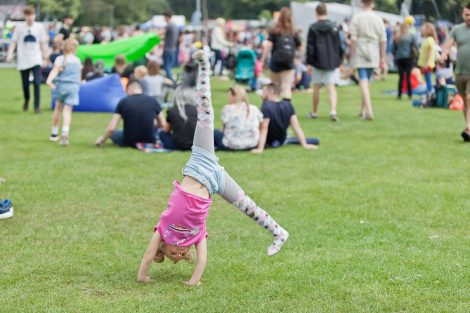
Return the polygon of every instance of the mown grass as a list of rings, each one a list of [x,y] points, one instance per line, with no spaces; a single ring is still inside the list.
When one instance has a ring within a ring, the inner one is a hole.
[[[182,283],[192,273],[192,266],[167,262],[152,268],[153,285],[141,285],[136,282],[137,269],[153,228],[172,190],[171,181],[181,178],[181,169],[190,153],[146,154],[130,149],[119,149],[109,144],[102,148],[93,147],[94,141],[103,131],[110,118],[109,114],[74,113],[70,147],[64,148],[48,141],[51,113],[47,108],[39,115],[21,112],[22,95],[17,71],[1,69],[0,78],[0,175],[8,180],[0,189],[0,198],[12,198],[16,210],[14,218],[0,222],[0,312],[470,312],[470,248],[469,145],[461,142],[459,135],[463,125],[461,113],[444,110],[416,110],[406,101],[399,101],[381,92],[395,87],[395,78],[372,84],[376,121],[366,123],[357,118],[360,97],[358,87],[339,88],[339,123],[329,122],[326,98],[322,99],[321,118],[315,121],[304,118],[310,109],[311,94],[295,93],[294,104],[306,134],[322,139],[319,151],[307,151],[293,145],[255,155],[245,152],[219,154],[220,162],[252,197],[290,231],[291,236],[282,253],[272,258],[265,256],[272,237],[217,196],[208,219],[209,262],[200,289],[187,289]],[[226,100],[226,90],[231,82],[213,81],[213,97],[217,115]],[[45,87],[42,93],[43,109],[51,99]],[[251,94],[251,103],[260,104],[260,98]]]

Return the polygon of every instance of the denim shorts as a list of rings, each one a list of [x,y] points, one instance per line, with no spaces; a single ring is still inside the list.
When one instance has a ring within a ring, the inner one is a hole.
[[[359,80],[370,80],[372,75],[373,69],[371,68],[358,68],[357,70],[358,72]]]
[[[225,190],[225,171],[223,167],[218,164],[218,158],[213,154],[197,146],[192,146],[192,154],[189,160],[183,169],[183,175],[192,177],[206,187],[211,195],[216,193],[223,194]]]
[[[55,99],[65,105],[68,105],[75,106],[79,104],[79,93],[80,85],[76,84],[58,83],[55,92]]]

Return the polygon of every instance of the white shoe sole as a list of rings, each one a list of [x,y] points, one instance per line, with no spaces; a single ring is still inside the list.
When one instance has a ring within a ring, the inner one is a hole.
[[[279,248],[278,250],[271,250],[272,246],[272,244],[268,249],[268,256],[272,256],[275,255],[280,252],[280,251],[282,247],[287,241],[289,238],[289,233],[290,232],[286,231],[287,235],[283,242]]]
[[[14,210],[12,206],[10,210],[10,211],[6,213],[0,214],[0,219],[7,219],[12,217],[14,212]]]

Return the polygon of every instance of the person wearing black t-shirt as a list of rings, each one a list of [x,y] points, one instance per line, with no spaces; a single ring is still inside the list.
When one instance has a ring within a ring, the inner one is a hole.
[[[197,120],[196,95],[194,89],[186,87],[180,87],[176,89],[174,97],[174,106],[167,110],[167,124],[159,134],[159,137],[165,149],[174,150],[190,150],[192,146]]]
[[[156,139],[156,134],[155,119],[157,122],[157,127],[165,127],[166,123],[162,113],[161,107],[155,98],[142,94],[142,87],[138,81],[130,81],[127,87],[127,96],[120,101],[117,106],[111,121],[107,127],[103,135],[96,140],[96,145],[100,146],[105,143],[107,139],[111,138],[114,143],[122,147],[131,147],[136,148],[136,143],[155,143]],[[116,130],[122,118],[124,122],[124,130]]]
[[[66,16],[63,20],[63,24],[59,31],[59,32],[63,37],[64,42],[66,40],[70,37],[72,31],[72,27],[74,22],[74,19],[70,16]]]
[[[318,149],[319,140],[315,138],[306,138],[290,101],[286,100],[279,100],[279,88],[274,84],[272,83],[267,85],[263,86],[263,102],[261,110],[263,114],[263,120],[260,126],[260,139],[256,148],[250,151],[254,153],[261,153],[266,146],[275,148],[285,144],[300,144],[306,149]],[[287,138],[287,130],[290,125],[296,134],[296,138]]]

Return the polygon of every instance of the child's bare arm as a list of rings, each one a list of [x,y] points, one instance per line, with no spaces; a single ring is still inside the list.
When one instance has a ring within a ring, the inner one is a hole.
[[[47,79],[46,83],[50,88],[54,89],[55,87],[54,83],[53,82],[57,75],[58,75],[59,71],[58,67],[56,66],[54,66],[49,75]]]
[[[317,145],[308,144],[307,142],[303,131],[298,120],[297,116],[295,114],[291,116],[290,120],[290,124],[295,133],[297,138],[298,138],[300,144],[306,149],[317,149]]]
[[[207,246],[206,239],[204,239],[196,245],[197,256],[197,260],[195,268],[193,274],[191,278],[186,284],[189,286],[196,286],[200,285],[200,280],[203,274],[207,261]]]
[[[147,249],[143,257],[139,270],[137,279],[139,282],[143,282],[145,283],[150,282],[150,280],[149,276],[147,276],[148,271],[153,260],[157,252],[160,245],[161,239],[160,235],[158,231],[155,231],[150,241]]]

